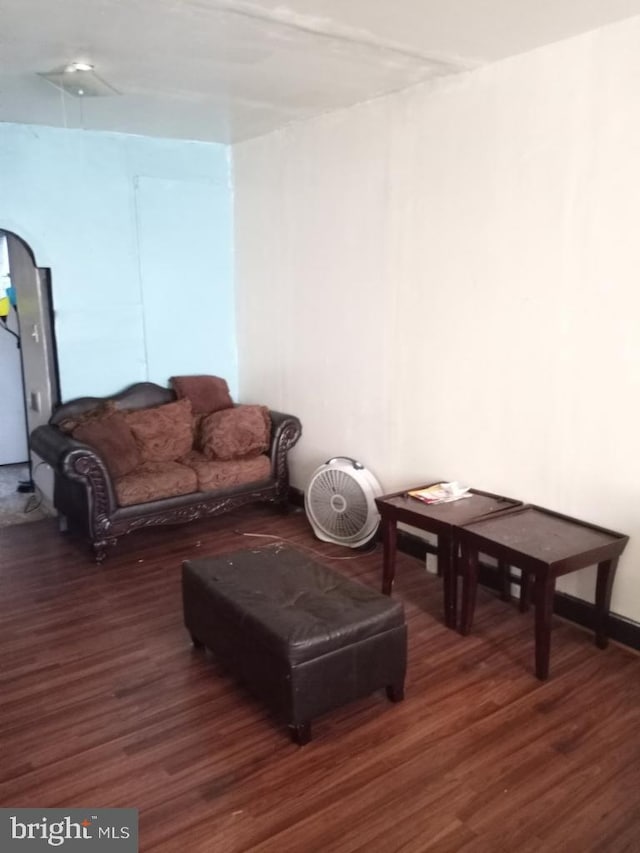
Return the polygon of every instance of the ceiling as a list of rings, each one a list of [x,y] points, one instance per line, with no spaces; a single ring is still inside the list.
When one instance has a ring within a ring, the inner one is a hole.
[[[430,79],[467,70],[620,20],[640,13],[640,0],[54,0],[0,0],[0,121],[127,132],[166,137],[232,142],[260,135],[294,121],[350,105]],[[92,62],[97,73],[122,94],[103,98],[73,98],[50,85],[37,74],[60,69],[77,59]]]

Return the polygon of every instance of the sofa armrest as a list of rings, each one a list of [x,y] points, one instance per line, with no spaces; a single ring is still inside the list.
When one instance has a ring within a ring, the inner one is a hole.
[[[296,416],[274,411],[270,411],[272,427],[270,454],[273,474],[275,478],[278,499],[286,509],[289,493],[289,476],[287,455],[289,450],[296,444],[302,433],[301,421]]]
[[[276,454],[282,452],[286,453],[296,444],[302,433],[302,428],[300,420],[295,416],[289,414],[273,411],[269,411],[272,426],[271,443],[271,455],[273,460]]]
[[[37,427],[31,434],[30,441],[32,449],[46,462],[51,465],[57,475],[81,483],[92,498],[88,501],[95,519],[99,517],[108,517],[116,508],[115,495],[110,475],[104,461],[94,449],[66,435],[55,426],[45,425]]]

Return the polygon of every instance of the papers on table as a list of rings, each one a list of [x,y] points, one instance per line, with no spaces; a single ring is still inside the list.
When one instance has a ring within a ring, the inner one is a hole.
[[[471,496],[469,487],[463,487],[457,482],[441,483],[435,484],[426,488],[408,491],[408,495],[421,501],[428,504],[438,504],[451,502],[466,498],[470,498]]]

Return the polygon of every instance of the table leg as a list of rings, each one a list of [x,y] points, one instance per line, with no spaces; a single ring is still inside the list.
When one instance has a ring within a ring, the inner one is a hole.
[[[460,633],[466,636],[470,631],[473,620],[477,590],[478,556],[477,550],[463,546],[461,555],[462,575],[462,605]]]
[[[392,518],[382,519],[383,534],[383,570],[382,593],[386,595],[391,595],[392,588],[395,574],[395,562],[397,542],[397,521]]]
[[[548,677],[549,673],[551,622],[555,589],[555,578],[546,574],[537,574],[535,581],[535,670],[537,678],[545,681]]]
[[[612,588],[617,566],[618,558],[602,562],[598,566],[596,588],[595,619],[595,642],[598,647],[604,649],[608,644],[608,621]]]
[[[439,573],[443,576],[444,607],[445,625],[455,630],[457,618],[457,553],[458,547],[452,536],[438,535],[438,563]]]
[[[519,609],[522,614],[529,610],[531,594],[530,573],[523,570],[521,570],[520,585],[520,596]]]
[[[510,578],[510,568],[509,564],[502,560],[497,562],[500,576],[501,588],[501,601],[510,602],[511,598],[511,591],[510,587],[511,583]]]

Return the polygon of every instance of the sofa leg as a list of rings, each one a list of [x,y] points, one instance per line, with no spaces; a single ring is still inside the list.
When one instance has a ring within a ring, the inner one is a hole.
[[[291,735],[293,741],[300,746],[302,746],[310,742],[311,738],[311,725],[309,721],[298,724],[290,724],[289,728]]]
[[[98,564],[102,564],[106,558],[108,553],[107,548],[115,546],[117,539],[105,539],[92,542],[92,548],[94,552],[95,562]]]
[[[69,531],[69,527],[68,518],[62,514],[58,514],[58,529],[61,534],[67,533]]]
[[[386,692],[388,699],[392,702],[398,702],[404,700],[404,683],[386,685]]]

